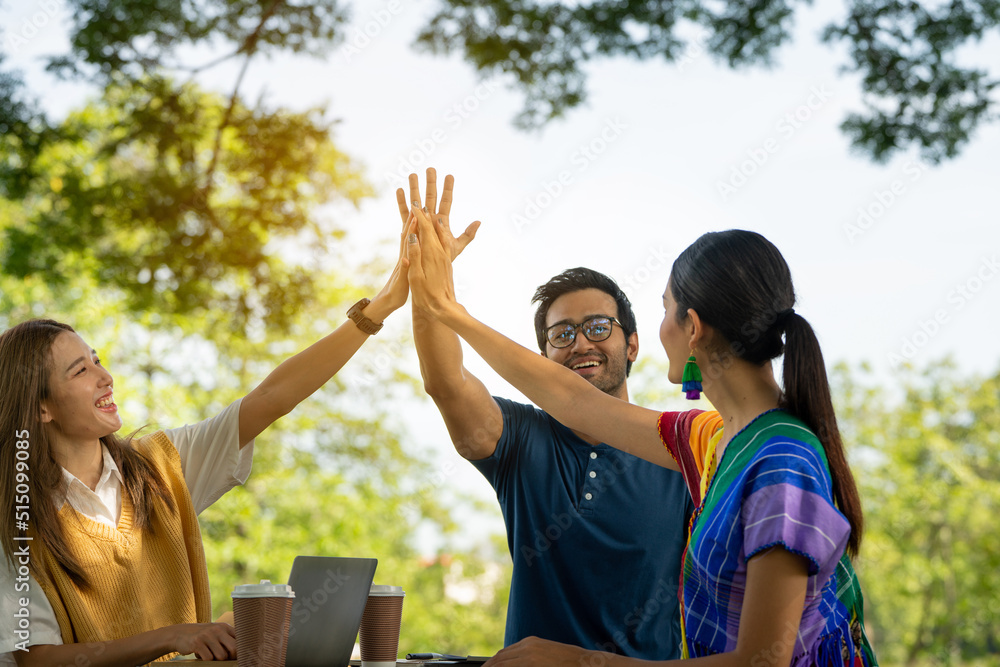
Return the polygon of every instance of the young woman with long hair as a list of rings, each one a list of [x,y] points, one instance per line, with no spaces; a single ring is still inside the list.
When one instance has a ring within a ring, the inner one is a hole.
[[[860,502],[838,430],[822,355],[812,327],[794,309],[795,296],[788,267],[778,250],[758,233],[736,230],[703,235],[675,260],[663,297],[664,316],[659,337],[669,360],[668,381],[681,385],[687,368],[701,367],[703,390],[717,411],[655,412],[603,394],[572,371],[518,345],[471,317],[455,299],[448,252],[450,232],[415,209],[419,235],[409,235],[409,276],[415,304],[455,330],[505,379],[563,424],[617,448],[682,472],[698,509],[691,521],[682,574],[682,654],[703,665],[874,667],[875,656],[864,633],[861,595],[850,559],[860,547],[863,526]],[[642,661],[530,637],[499,652],[487,665],[640,665]],[[775,380],[771,361],[784,354],[782,385]],[[574,345],[587,345],[575,329]]]
[[[361,346],[378,323],[405,303],[408,291],[403,243],[398,262],[384,288],[369,302],[361,301],[351,311],[352,318],[320,341],[280,364],[259,386],[214,417],[197,424],[122,439],[113,378],[93,349],[68,325],[50,320],[23,321],[0,336],[0,512],[5,518],[0,531],[4,560],[0,565],[0,664],[39,667],[56,665],[127,666],[192,653],[203,659],[235,658],[235,633],[228,623],[211,623],[208,577],[196,515],[249,475],[254,438],[330,379]]]

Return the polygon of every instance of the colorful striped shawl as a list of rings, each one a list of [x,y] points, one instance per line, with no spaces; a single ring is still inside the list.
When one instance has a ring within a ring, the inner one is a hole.
[[[863,628],[863,601],[854,571],[845,549],[851,526],[834,505],[831,479],[824,449],[818,439],[802,422],[781,410],[764,412],[730,441],[717,464],[714,450],[723,437],[722,421],[717,412],[662,413],[659,422],[661,439],[679,465],[697,509],[691,521],[682,574],[682,629],[685,656],[697,657],[735,650],[749,558],[777,544],[809,559],[809,581],[803,615],[796,635],[788,637],[794,667],[838,665],[876,667],[877,663]]]

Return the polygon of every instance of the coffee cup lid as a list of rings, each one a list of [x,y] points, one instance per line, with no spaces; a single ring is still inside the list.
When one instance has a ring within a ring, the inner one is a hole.
[[[290,585],[284,584],[273,584],[268,580],[261,580],[259,584],[253,584],[239,585],[235,587],[231,595],[232,598],[254,598],[275,597],[294,598],[295,595]]]
[[[401,596],[405,597],[405,593],[401,586],[397,586],[372,584],[370,590],[370,596]]]

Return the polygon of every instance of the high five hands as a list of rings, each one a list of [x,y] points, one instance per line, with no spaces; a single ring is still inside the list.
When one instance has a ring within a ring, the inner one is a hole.
[[[419,187],[419,177],[415,174],[409,174],[409,199],[407,200],[403,188],[396,189],[396,196],[401,220],[405,228],[408,222],[412,223],[414,219],[411,207],[419,210],[440,228],[439,237],[443,246],[448,249],[452,260],[457,257],[474,238],[481,222],[473,221],[459,237],[454,237],[451,231],[449,217],[453,199],[454,178],[451,174],[446,176],[440,202],[437,201],[436,169],[429,167],[426,171],[426,198],[422,208]]]
[[[426,174],[426,188],[425,199],[422,206],[419,190],[419,180],[416,174],[409,174],[409,201],[402,188],[396,190],[398,209],[405,228],[410,231],[407,241],[408,276],[415,306],[435,316],[441,313],[446,304],[455,300],[451,268],[451,263],[475,237],[481,221],[473,221],[460,236],[455,237],[451,231],[449,217],[453,196],[454,178],[450,175],[446,176],[439,203],[437,197],[436,170],[428,168]]]
[[[408,230],[406,255],[409,286],[415,307],[453,327],[460,325],[464,309],[456,302],[451,263],[473,239],[480,225],[479,220],[470,224],[464,233],[455,238],[450,228],[449,219],[454,181],[451,175],[446,177],[439,205],[437,201],[435,169],[428,168],[426,180],[426,199],[421,203],[416,173],[409,176],[410,195],[408,201],[402,188],[396,192],[401,219]],[[486,663],[488,667],[504,665],[511,667],[577,667],[588,659],[599,659],[603,665],[612,656],[558,643],[530,637],[504,649]]]

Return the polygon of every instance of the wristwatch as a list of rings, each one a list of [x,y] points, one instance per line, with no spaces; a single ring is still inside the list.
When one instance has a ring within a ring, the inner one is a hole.
[[[377,324],[368,318],[361,312],[371,301],[366,298],[362,298],[348,310],[347,315],[357,326],[363,333],[370,335],[374,335],[382,328],[383,324]]]

